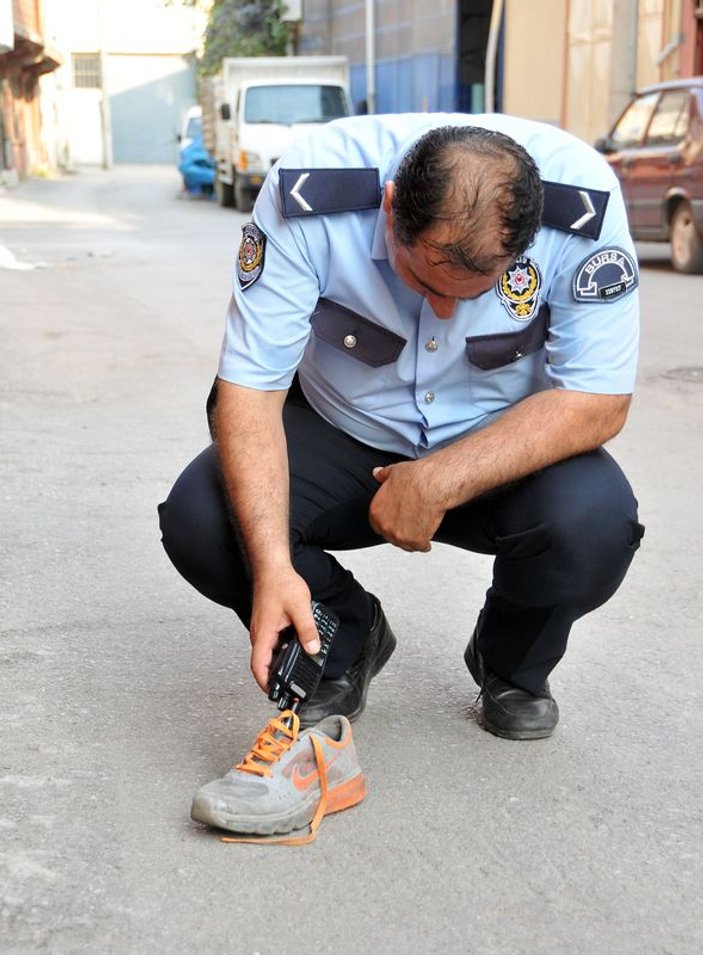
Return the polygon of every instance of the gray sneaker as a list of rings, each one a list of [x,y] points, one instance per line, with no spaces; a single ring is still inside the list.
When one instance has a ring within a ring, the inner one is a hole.
[[[323,816],[351,807],[366,796],[366,783],[358,762],[349,721],[343,716],[331,716],[316,726],[299,733],[299,717],[290,711],[285,711],[268,723],[245,758],[223,777],[207,784],[197,791],[192,802],[191,816],[195,821],[245,835],[228,841],[274,841],[295,844],[312,841]],[[280,834],[298,833],[305,832],[296,839],[270,839]]]

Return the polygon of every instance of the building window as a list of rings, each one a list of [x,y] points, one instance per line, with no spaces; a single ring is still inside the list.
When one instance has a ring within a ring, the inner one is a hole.
[[[72,56],[73,80],[74,87],[81,88],[101,88],[100,56],[96,53],[74,53]]]

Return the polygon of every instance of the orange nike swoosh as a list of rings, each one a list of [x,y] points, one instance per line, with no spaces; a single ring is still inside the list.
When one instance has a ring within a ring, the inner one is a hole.
[[[298,766],[295,766],[291,775],[291,780],[296,789],[302,792],[309,788],[313,782],[319,779],[319,770],[316,768],[305,774],[301,774]],[[325,763],[325,767],[326,771],[330,768],[341,753],[336,753],[329,761]]]

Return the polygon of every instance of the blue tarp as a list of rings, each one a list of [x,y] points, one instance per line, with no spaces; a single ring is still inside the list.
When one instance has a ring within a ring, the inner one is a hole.
[[[192,143],[182,149],[179,156],[178,169],[183,178],[185,188],[189,193],[198,194],[211,194],[213,191],[215,171],[215,162],[203,145],[202,138],[198,135]]]

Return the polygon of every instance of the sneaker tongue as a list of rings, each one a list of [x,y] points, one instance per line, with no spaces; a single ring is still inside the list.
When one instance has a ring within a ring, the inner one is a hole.
[[[266,773],[266,768],[278,760],[289,748],[298,736],[300,723],[299,718],[292,710],[286,710],[281,713],[279,717],[270,720],[267,726],[258,736],[251,750],[235,768],[236,769],[257,774]]]

